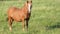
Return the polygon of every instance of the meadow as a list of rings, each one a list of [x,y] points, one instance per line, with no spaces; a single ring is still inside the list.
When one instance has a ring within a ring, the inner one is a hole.
[[[8,21],[6,20],[7,16],[7,11],[9,7],[14,7],[12,6],[20,8],[23,7],[23,6],[26,1],[27,0],[22,0],[20,1],[0,1],[0,34],[60,34],[60,0],[32,0],[32,5],[31,16],[29,22],[29,29],[28,27],[29,31],[28,32],[24,31],[22,31],[22,24],[23,23],[14,21],[12,27],[13,25],[12,29],[13,27],[13,31],[11,32],[9,31],[8,26]]]

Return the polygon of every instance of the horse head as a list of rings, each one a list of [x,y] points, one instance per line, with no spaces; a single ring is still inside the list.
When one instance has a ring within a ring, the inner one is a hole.
[[[30,14],[32,6],[32,1],[30,0],[31,1],[27,1],[27,4],[26,2],[28,10],[28,11]]]

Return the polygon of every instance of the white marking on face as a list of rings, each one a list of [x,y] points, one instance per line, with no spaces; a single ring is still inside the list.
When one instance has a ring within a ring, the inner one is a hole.
[[[30,14],[30,9],[31,11],[30,6],[32,5],[28,4],[28,10]]]

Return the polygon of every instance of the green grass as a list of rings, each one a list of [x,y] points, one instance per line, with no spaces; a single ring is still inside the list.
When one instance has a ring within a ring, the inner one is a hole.
[[[8,21],[6,21],[7,15],[7,11],[9,7],[14,6],[20,8],[24,5],[25,0],[21,0],[21,2],[17,1],[0,1],[0,34],[60,34],[60,1],[59,3],[60,0],[31,0],[33,1],[32,5],[34,6],[32,6],[31,17],[29,23],[29,31],[28,32],[22,31],[22,26],[21,22],[15,22],[14,20],[13,27],[12,26],[13,30],[12,32],[9,31],[8,26]]]

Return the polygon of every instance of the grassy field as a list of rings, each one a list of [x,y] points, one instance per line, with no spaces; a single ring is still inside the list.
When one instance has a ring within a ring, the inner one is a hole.
[[[19,8],[23,7],[25,0],[21,0],[21,2],[19,1],[0,1],[0,34],[60,34],[60,0],[31,0],[33,1],[32,5],[34,6],[32,6],[31,17],[29,23],[29,31],[27,32],[23,31],[25,32],[22,31],[22,26],[21,22],[16,22],[15,20],[12,26],[13,26],[13,31],[11,32],[9,31],[8,26],[8,21],[6,21],[7,15],[7,11],[9,7],[14,6]]]

